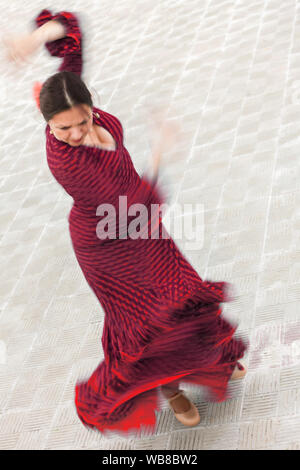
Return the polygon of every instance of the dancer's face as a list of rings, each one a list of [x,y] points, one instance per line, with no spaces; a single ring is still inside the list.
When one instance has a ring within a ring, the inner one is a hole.
[[[48,123],[55,137],[59,140],[67,143],[72,146],[76,146],[81,145],[87,133],[91,131],[93,123],[93,119],[92,108],[85,104],[79,106],[75,106],[68,110],[56,114]]]

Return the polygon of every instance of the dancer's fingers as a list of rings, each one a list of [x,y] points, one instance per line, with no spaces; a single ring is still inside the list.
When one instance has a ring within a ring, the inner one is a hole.
[[[19,63],[24,64],[22,65],[29,64],[29,60],[27,56],[23,54],[19,54],[18,59]]]
[[[1,36],[0,40],[1,44],[1,46],[7,53],[7,46],[5,41],[5,37]]]
[[[179,138],[180,134],[180,130],[179,123],[174,121],[175,120],[168,121],[166,117],[167,109],[165,105],[161,105],[159,106],[153,107],[148,110],[148,115],[150,122],[149,122],[151,130],[152,135],[152,139],[155,146],[159,146],[163,151],[167,151],[172,148]]]
[[[172,149],[179,139],[180,129],[178,124],[176,123],[164,122],[156,133],[155,140],[155,148],[159,148],[162,152],[166,152]]]
[[[21,63],[21,59],[17,54],[12,51],[9,54],[9,60],[14,63],[18,65],[19,64]]]
[[[16,60],[15,59],[15,51],[13,47],[13,44],[11,39],[6,37],[2,37],[1,41],[6,50],[6,58],[10,61]]]
[[[8,48],[9,41],[7,37],[3,36],[1,38],[1,43],[3,47]]]
[[[18,38],[8,37],[1,37],[1,41],[3,45],[6,49],[6,56],[7,60],[14,62],[18,64],[23,64],[21,65],[32,63],[32,62],[29,58],[31,51],[31,44],[27,36]]]

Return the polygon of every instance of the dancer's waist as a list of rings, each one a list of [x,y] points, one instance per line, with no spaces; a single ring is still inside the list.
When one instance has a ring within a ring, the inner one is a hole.
[[[115,240],[122,240],[130,238],[135,239],[141,238],[145,239],[150,238],[156,239],[162,237],[161,219],[160,215],[154,216],[146,213],[138,215],[131,215],[124,213],[113,212],[109,214],[100,215],[95,211],[80,207],[74,203],[68,218],[72,234],[76,232],[77,237],[90,239],[93,243],[97,241],[105,243]]]

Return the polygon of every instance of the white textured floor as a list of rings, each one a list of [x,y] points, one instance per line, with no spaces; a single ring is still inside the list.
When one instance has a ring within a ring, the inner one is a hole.
[[[100,433],[88,431],[77,418],[73,398],[75,381],[91,373],[103,358],[101,343],[103,311],[84,278],[71,247],[67,219],[72,200],[53,178],[46,164],[44,124],[31,97],[34,80],[43,81],[57,70],[62,59],[51,57],[44,47],[32,58],[32,64],[19,69],[4,61],[2,46],[0,52],[1,107],[0,160],[1,225],[0,242],[1,273],[0,296],[0,449],[19,449],[300,449],[300,201],[300,19],[300,4],[295,0],[157,0],[88,0],[84,2],[25,0],[21,8],[18,0],[8,3],[1,0],[0,32],[29,32],[32,20],[44,7],[53,11],[70,10],[79,14],[85,35],[83,78],[94,93],[95,105],[119,117],[124,127],[126,145],[139,172],[144,168],[149,147],[145,117],[151,103],[168,105],[168,117],[177,117],[182,127],[182,139],[162,174],[170,189],[172,199],[182,203],[204,204],[204,244],[201,250],[187,251],[182,239],[177,242],[202,278],[233,281],[237,294],[236,301],[224,306],[224,316],[239,325],[237,334],[249,339],[250,348],[245,358],[249,370],[244,380],[230,383],[232,398],[224,403],[210,403],[192,387],[184,387],[198,406],[202,419],[198,427],[188,429],[179,424],[162,398],[163,410],[158,416],[156,434],[125,438],[116,434],[104,438]]]

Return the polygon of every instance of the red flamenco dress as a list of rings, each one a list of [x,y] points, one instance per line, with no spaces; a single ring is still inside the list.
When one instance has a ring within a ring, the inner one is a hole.
[[[77,383],[75,389],[75,402],[78,415],[83,424],[104,434],[108,431],[127,433],[134,430],[140,432],[144,426],[154,432],[156,420],[155,410],[159,410],[159,386],[178,380],[206,387],[213,401],[223,401],[228,398],[227,385],[238,360],[244,356],[247,346],[242,339],[233,338],[236,328],[222,318],[220,303],[233,300],[229,292],[230,283],[203,281],[180,251],[170,236],[163,238],[161,214],[141,225],[140,233],[149,237],[130,238],[130,223],[135,216],[128,215],[126,223],[119,221],[119,196],[127,196],[127,208],[136,203],[142,203],[151,215],[151,204],[162,204],[165,200],[164,193],[155,179],[148,178],[146,174],[139,176],[124,145],[122,125],[116,117],[93,106],[93,121],[111,133],[116,143],[116,151],[82,145],[75,147],[56,139],[50,132],[49,124],[45,128],[48,167],[57,181],[74,200],[68,219],[71,241],[77,260],[88,283],[104,310],[105,316],[102,338],[104,358],[87,381]],[[80,75],[82,68],[82,35],[77,17],[68,11],[53,15],[45,9],[34,19],[38,27],[53,18],[65,25],[67,36],[45,44],[51,55],[63,58],[59,71],[71,71]],[[97,207],[104,203],[113,204],[116,213],[116,237],[99,238],[96,229],[103,217],[96,214]]]

